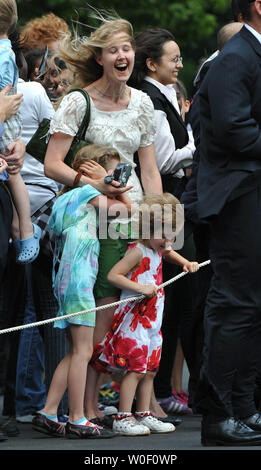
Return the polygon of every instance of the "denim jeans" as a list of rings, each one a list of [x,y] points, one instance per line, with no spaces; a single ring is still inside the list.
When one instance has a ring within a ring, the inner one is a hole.
[[[22,416],[31,414],[44,407],[46,396],[46,388],[44,382],[44,343],[37,327],[22,329],[21,331],[17,361],[16,382],[16,416]],[[27,290],[24,321],[25,325],[36,321],[36,316],[32,293],[31,278],[31,264],[25,266],[27,283]]]

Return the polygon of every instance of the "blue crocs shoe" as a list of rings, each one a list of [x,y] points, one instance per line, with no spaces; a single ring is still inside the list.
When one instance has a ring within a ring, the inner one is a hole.
[[[38,225],[34,224],[33,223],[34,230],[34,234],[30,237],[26,239],[22,240],[20,240],[20,248],[19,253],[16,259],[16,262],[20,264],[28,264],[35,260],[39,254],[40,246],[39,244],[42,232],[42,231]]]

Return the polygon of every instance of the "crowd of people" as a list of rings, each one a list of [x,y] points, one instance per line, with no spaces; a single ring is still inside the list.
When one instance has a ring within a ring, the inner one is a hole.
[[[202,418],[201,445],[261,445],[260,380],[260,315],[261,305],[258,270],[260,228],[261,82],[261,0],[232,0],[233,19],[217,33],[217,51],[203,61],[195,75],[195,95],[189,98],[185,87],[178,77],[184,62],[173,32],[160,28],[149,28],[135,35],[129,20],[92,10],[99,25],[82,36],[53,13],[32,20],[19,29],[16,0],[0,0],[0,156],[1,304],[0,329],[24,324],[23,330],[0,335],[0,391],[3,396],[3,419],[0,428],[0,442],[21,432],[16,423],[31,422],[34,430],[55,437],[77,439],[173,433],[184,415],[200,414]],[[44,163],[26,151],[26,147],[45,118],[51,124],[44,138],[48,142]],[[89,102],[90,112],[83,143],[69,164],[66,158],[87,114]],[[120,163],[131,171],[123,186],[115,175]],[[183,390],[183,369],[186,362],[189,374],[187,390]],[[161,285],[181,273],[186,274],[165,288]],[[39,322],[39,326],[26,328],[27,323]],[[210,264],[201,269],[199,263],[208,260]]]

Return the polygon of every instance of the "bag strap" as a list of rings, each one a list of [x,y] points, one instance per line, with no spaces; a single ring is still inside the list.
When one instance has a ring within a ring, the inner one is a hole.
[[[90,99],[89,95],[86,90],[85,90],[81,88],[72,88],[66,93],[68,94],[72,92],[78,91],[79,92],[85,97],[86,103],[86,109],[84,117],[82,122],[74,139],[79,141],[83,139],[87,130],[89,124],[90,118]]]

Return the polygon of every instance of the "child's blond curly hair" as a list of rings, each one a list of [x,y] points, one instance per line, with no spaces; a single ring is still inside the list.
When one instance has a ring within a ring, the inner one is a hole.
[[[155,237],[155,234],[158,229],[160,234],[166,235],[164,230],[167,226],[172,232],[176,232],[177,228],[177,206],[181,204],[176,197],[170,193],[165,193],[161,194],[148,194],[144,196],[139,206],[138,211],[139,218],[138,225],[138,237],[144,244],[148,243],[145,241]]]

